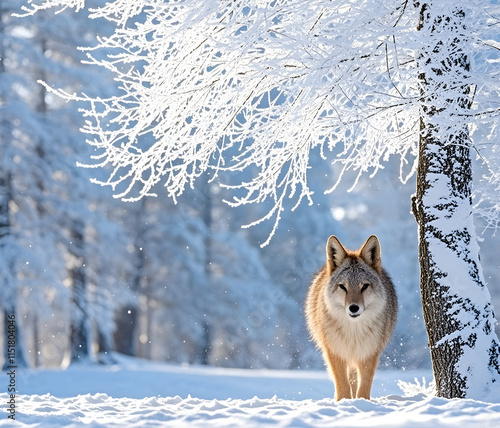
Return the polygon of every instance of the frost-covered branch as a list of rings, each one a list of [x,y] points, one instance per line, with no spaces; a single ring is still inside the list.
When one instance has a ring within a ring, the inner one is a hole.
[[[75,9],[75,11],[79,11],[85,7],[85,0],[27,0],[26,5],[21,6],[21,10],[23,11],[24,15],[29,15],[38,12],[42,10],[52,9],[52,8],[56,9],[56,13],[58,13],[69,8]],[[18,15],[23,17],[23,14]]]

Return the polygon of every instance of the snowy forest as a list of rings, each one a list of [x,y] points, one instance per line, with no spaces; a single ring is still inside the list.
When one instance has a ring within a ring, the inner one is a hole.
[[[312,204],[284,201],[276,231],[272,219],[247,228],[241,227],[267,215],[273,208],[272,201],[234,207],[223,201],[232,199],[234,192],[218,183],[249,182],[255,171],[224,171],[213,177],[208,170],[173,201],[159,182],[147,192],[157,194],[128,202],[114,197],[112,189],[94,184],[91,179],[106,180],[111,168],[81,168],[99,151],[84,141],[89,137],[82,133],[84,97],[68,102],[48,90],[48,86],[94,98],[111,97],[119,92],[112,70],[89,63],[84,47],[91,47],[114,31],[114,23],[103,19],[89,20],[86,10],[44,11],[22,18],[12,15],[20,12],[19,0],[0,0],[0,90],[1,110],[0,229],[1,299],[5,317],[15,313],[18,321],[18,357],[31,367],[63,367],[80,362],[111,363],[115,352],[159,361],[244,368],[321,369],[324,363],[308,336],[302,307],[310,280],[325,261],[325,243],[333,233],[349,248],[358,248],[370,234],[377,234],[382,245],[382,263],[395,283],[400,305],[396,331],[381,359],[380,368],[430,368],[430,357],[420,298],[417,224],[411,210],[411,195],[415,193],[416,177],[400,182],[400,159],[391,156],[380,173],[360,175],[355,171],[344,171],[342,164],[325,162],[320,152],[311,152],[308,185],[315,198]],[[476,218],[484,275],[495,307],[500,309],[500,241],[481,218]],[[334,192],[324,194],[342,173],[344,177]],[[100,50],[92,53],[98,62]],[[6,328],[2,328],[4,348]]]

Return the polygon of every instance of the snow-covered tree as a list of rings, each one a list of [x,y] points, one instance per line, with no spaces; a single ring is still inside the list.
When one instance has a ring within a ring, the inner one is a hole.
[[[419,226],[419,250],[421,267],[420,280],[424,310],[438,395],[450,397],[480,396],[485,389],[489,392],[500,380],[500,345],[494,330],[495,324],[490,296],[486,288],[479,259],[479,251],[473,220],[472,187],[472,149],[469,132],[470,110],[474,101],[474,91],[483,89],[475,85],[476,77],[469,58],[473,52],[467,38],[467,27],[472,24],[468,16],[474,12],[460,4],[449,4],[444,8],[437,3],[421,5],[418,30],[427,44],[420,49],[417,59],[420,83],[420,118],[419,163],[417,175],[417,188],[413,210]]]
[[[103,319],[97,325],[102,337],[111,337],[114,329],[113,312],[124,296],[118,274],[111,280],[105,276],[125,269],[121,248],[99,245],[93,229],[103,236],[113,231],[116,245],[121,245],[125,231],[103,219],[105,211],[112,211],[118,204],[108,197],[106,206],[96,203],[102,191],[89,183],[89,172],[76,167],[76,162],[87,149],[78,130],[77,105],[70,105],[47,91],[37,80],[56,82],[68,90],[77,86],[101,93],[106,85],[105,73],[83,73],[81,66],[81,53],[75,48],[92,38],[96,31],[105,32],[104,25],[89,26],[82,15],[64,14],[49,20],[44,13],[22,20],[11,16],[21,7],[18,1],[3,0],[0,4],[0,69],[1,135],[0,216],[1,220],[0,249],[2,310],[8,315],[17,315],[17,365],[21,367],[27,363],[27,353],[23,351],[25,332],[33,331],[34,345],[30,347],[36,365],[43,363],[41,337],[49,335],[45,328],[47,321],[63,307],[69,320],[62,333],[71,338],[73,348],[72,357],[91,356],[91,328],[96,318]],[[68,350],[67,343],[62,340],[58,352],[61,356]],[[106,273],[98,268],[106,261]],[[114,291],[117,297],[109,298]]]
[[[110,177],[100,183],[113,187],[116,196],[133,200],[153,193],[160,182],[174,200],[208,170],[213,178],[224,172],[253,171],[250,181],[244,174],[230,203],[235,206],[261,202],[270,203],[268,213],[253,223],[274,217],[273,233],[290,198],[294,208],[303,200],[312,203],[312,191],[308,181],[311,152],[318,151],[324,158],[338,162],[344,167],[331,188],[338,184],[347,170],[375,175],[393,155],[400,158],[399,178],[404,181],[416,173],[418,182],[413,209],[419,228],[422,297],[438,394],[447,397],[476,397],[491,393],[500,382],[499,343],[494,331],[493,309],[481,271],[473,223],[472,157],[476,152],[484,161],[487,184],[496,191],[480,192],[476,211],[487,212],[490,223],[497,223],[500,168],[497,144],[499,77],[498,7],[494,2],[443,0],[414,1],[364,0],[357,1],[285,0],[242,2],[237,1],[157,0],[142,1],[111,1],[93,11],[93,17],[103,17],[117,24],[113,36],[101,38],[97,50],[88,52],[90,61],[112,70],[123,94],[112,98],[60,95],[89,102],[84,129],[95,151],[93,166],[111,167]],[[52,7],[85,7],[85,0],[41,0],[29,3],[27,11]]]
[[[36,113],[28,93],[31,88],[19,71],[23,58],[22,52],[25,47],[26,35],[29,31],[30,26],[23,28],[10,16],[15,9],[14,2],[6,0],[0,2],[0,101],[1,107],[0,130],[0,248],[1,282],[0,293],[5,330],[7,332],[8,320],[15,317],[16,335],[15,364],[20,367],[28,366],[28,361],[23,339],[24,323],[19,314],[19,299],[22,280],[29,282],[31,274],[40,267],[40,259],[28,246],[40,242],[30,225],[39,225],[39,216],[33,199],[25,193],[26,175],[33,177],[37,175],[41,161],[40,153],[36,149],[36,143],[30,139],[30,124]],[[7,335],[3,334],[5,341],[5,360],[4,367],[11,365],[7,356]],[[33,161],[32,174],[27,166],[22,160],[30,157]],[[47,275],[40,273],[41,278],[47,279]]]

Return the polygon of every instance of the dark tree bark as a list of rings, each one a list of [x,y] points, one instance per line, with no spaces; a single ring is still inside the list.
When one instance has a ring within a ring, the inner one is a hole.
[[[37,314],[35,313],[33,321],[33,339],[34,361],[34,367],[42,367],[41,347],[40,324],[39,319]]]
[[[137,307],[145,280],[143,271],[145,263],[144,250],[136,250],[137,260],[137,265],[134,273],[129,282],[131,290],[134,296],[134,303],[121,307],[115,315],[116,328],[114,334],[114,342],[116,351],[123,354],[131,356],[137,356],[137,333],[139,314]],[[138,245],[138,239],[136,239],[136,249],[143,248],[142,244]]]
[[[136,336],[138,312],[136,306],[128,305],[121,308],[115,317],[116,329],[114,333],[114,342],[116,351],[123,354],[131,356],[136,356],[137,354]]]
[[[213,247],[212,243],[213,223],[213,197],[208,174],[205,174],[202,178],[199,197],[201,204],[201,212],[203,221],[206,226],[208,232],[205,239],[205,270],[206,278],[211,284],[211,288],[215,289],[217,286],[214,279],[212,261],[213,260],[212,253]],[[202,327],[203,331],[198,348],[198,356],[195,358],[199,360],[199,364],[205,365],[209,364],[212,345],[212,327],[208,322],[204,322]]]
[[[500,383],[499,344],[494,331],[494,316],[490,297],[483,280],[472,215],[472,181],[471,150],[467,125],[458,117],[470,108],[472,88],[468,83],[469,63],[460,38],[465,13],[459,9],[452,9],[445,16],[442,10],[435,14],[431,2],[421,6],[421,20],[419,28],[423,40],[432,41],[419,57],[421,89],[421,131],[417,180],[417,191],[413,201],[413,211],[419,226],[420,283],[424,317],[428,336],[437,395],[448,398],[479,397]]]
[[[203,335],[201,343],[199,347],[200,363],[202,365],[209,365],[209,359],[211,351],[211,345],[212,341],[211,334],[211,327],[206,321],[203,325]]]
[[[84,254],[84,225],[82,221],[78,220],[73,220],[70,231],[71,235],[71,241],[69,247],[73,260],[68,273],[72,284],[70,340],[71,363],[86,361],[91,360],[91,330],[88,309],[87,278],[85,270]]]
[[[115,316],[116,327],[114,337],[115,348],[117,352],[127,355],[134,356],[138,356],[137,337],[137,333],[139,318],[138,302],[141,294],[148,291],[147,279],[145,277],[144,271],[146,263],[144,245],[144,236],[146,232],[142,219],[147,208],[146,197],[139,202],[140,208],[136,214],[137,221],[135,225],[136,237],[135,235],[134,244],[136,251],[136,263],[134,272],[129,281],[131,291],[133,295],[134,301],[119,309]]]

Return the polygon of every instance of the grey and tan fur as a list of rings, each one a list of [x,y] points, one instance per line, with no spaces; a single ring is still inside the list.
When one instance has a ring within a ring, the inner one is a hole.
[[[388,275],[381,265],[381,251],[378,238],[372,234],[358,251],[347,250],[333,234],[328,240],[326,247],[326,263],[315,276],[310,285],[306,301],[306,318],[308,327],[313,339],[321,350],[326,364],[335,384],[335,400],[346,398],[361,398],[370,399],[371,386],[380,355],[391,337],[396,322],[398,305],[394,287]]]

